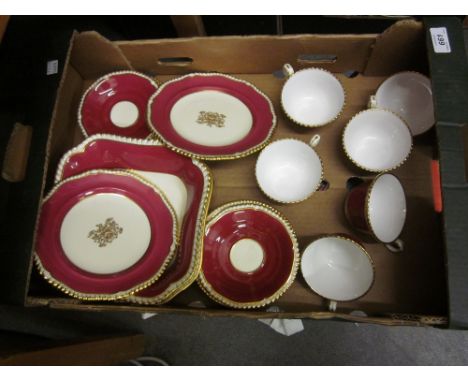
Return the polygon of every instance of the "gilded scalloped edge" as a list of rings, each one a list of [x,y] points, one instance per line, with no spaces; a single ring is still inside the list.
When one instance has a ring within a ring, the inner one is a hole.
[[[297,73],[308,70],[320,70],[325,72],[333,76],[338,82],[341,86],[343,91],[344,97],[343,104],[338,114],[326,122],[321,124],[313,124],[309,125],[298,121],[295,119],[287,112],[282,100],[282,91],[280,97],[280,103],[283,111],[290,120],[296,124],[308,128],[315,128],[327,125],[335,121],[342,115],[347,104],[346,99],[347,101],[347,94],[344,86],[341,80],[335,75],[331,72],[325,69],[318,67],[308,67],[310,68],[305,68],[294,72],[293,75],[288,77],[283,85],[283,88],[292,76]]]
[[[324,234],[319,236],[311,242],[310,242],[306,248],[315,242],[321,239],[330,237],[342,239],[350,242],[356,245],[363,250],[369,261],[372,267],[373,273],[372,281],[367,289],[364,293],[357,297],[349,300],[332,300],[338,302],[350,302],[355,301],[361,298],[367,294],[372,288],[375,282],[375,278],[376,270],[374,262],[372,258],[365,248],[364,245],[349,237],[345,236],[341,234]],[[308,287],[316,294],[321,297],[327,300],[331,301],[331,300],[321,295],[317,292],[307,283]],[[301,274],[305,281],[304,275],[302,271],[302,265],[301,267]]]
[[[80,103],[78,109],[78,123],[81,131],[84,137],[88,137],[91,136],[87,133],[82,121],[82,117],[81,113],[84,101],[89,92],[94,88],[101,82],[108,79],[110,77],[116,75],[129,74],[133,74],[143,78],[149,81],[154,87],[157,91],[158,87],[157,82],[150,77],[139,72],[131,70],[124,70],[120,71],[117,71],[109,73],[99,78],[89,86],[83,94],[81,98]]]
[[[216,73],[204,73],[198,72],[185,75],[168,81],[161,85],[155,93],[151,97],[148,102],[147,113],[147,122],[154,135],[167,146],[178,153],[182,155],[201,160],[209,160],[214,161],[238,159],[252,154],[264,148],[270,141],[277,124],[277,117],[272,103],[268,96],[254,85],[249,82],[226,74]],[[151,106],[155,98],[162,92],[164,88],[172,83],[180,81],[190,77],[194,77],[196,76],[202,76],[206,77],[217,76],[228,78],[234,81],[242,83],[250,87],[264,98],[269,105],[272,116],[272,123],[267,136],[264,140],[255,146],[246,150],[230,154],[218,155],[208,155],[198,154],[181,148],[169,141],[161,135],[151,121]]]
[[[399,116],[397,114],[390,110],[378,108],[372,108],[370,109],[366,109],[362,110],[354,115],[348,122],[343,130],[341,142],[343,150],[346,156],[353,164],[359,168],[372,173],[376,173],[380,174],[395,170],[405,163],[408,159],[413,149],[413,136],[409,127],[406,121]],[[408,153],[404,159],[398,164],[393,167],[381,170],[377,170],[368,168],[359,164],[353,159],[351,157],[346,149],[344,141],[345,139],[345,134],[349,125],[352,121],[354,119],[359,115],[370,111],[383,111],[388,112],[392,114],[402,121],[408,130],[410,135],[411,144]]]
[[[204,227],[213,189],[213,179],[210,169],[203,163],[195,159],[191,159],[193,164],[199,168],[204,178],[204,183],[197,221],[200,222],[197,226],[194,238],[195,244],[192,253],[192,261],[186,275],[170,285],[164,292],[154,297],[142,297],[134,295],[130,295],[129,302],[147,305],[158,305],[166,303],[176,295],[192,284],[197,278],[201,268],[201,263],[204,233]],[[125,137],[107,134],[96,134],[88,138],[80,144],[64,154],[60,162],[56,173],[55,182],[60,182],[63,175],[63,168],[71,156],[85,152],[89,144],[95,141],[102,140],[107,140],[138,145],[155,146],[163,146],[160,141],[154,140]]]
[[[287,230],[293,244],[293,252],[294,258],[289,276],[285,283],[272,295],[259,301],[243,302],[237,302],[223,296],[216,291],[206,279],[202,269],[201,270],[197,282],[200,287],[206,294],[209,297],[216,302],[232,308],[243,309],[251,309],[263,307],[279,299],[293,283],[296,277],[299,268],[300,258],[300,254],[296,235],[290,223],[279,211],[268,205],[257,201],[249,200],[239,200],[239,201],[228,203],[219,207],[210,213],[207,219],[205,230],[209,227],[211,223],[219,219],[224,214],[242,209],[252,209],[262,211],[279,220]]]
[[[156,140],[148,139],[126,137],[109,134],[95,134],[87,138],[78,145],[74,147],[65,153],[62,157],[57,168],[55,177],[54,182],[56,184],[62,181],[63,173],[63,169],[65,166],[67,161],[73,156],[77,154],[84,153],[89,145],[95,141],[102,140],[107,140],[138,145],[155,146],[162,146],[162,143]]]
[[[402,187],[405,198],[405,203],[407,199],[405,190],[399,178],[394,174],[385,172],[377,175],[371,182],[367,191],[365,201],[365,210],[364,215],[372,237],[377,241],[384,244],[390,244],[397,240],[401,234],[404,227],[404,223],[400,232],[394,240],[389,242],[385,242],[379,239],[372,228],[370,216],[370,198],[372,190],[376,183],[378,179],[384,175],[390,175],[396,178]],[[406,215],[405,220],[406,222]]]
[[[125,171],[117,170],[90,170],[90,171],[68,178],[56,185],[43,200],[41,206],[50,199],[57,190],[65,183],[92,175],[99,174],[106,174],[128,176],[135,178],[147,186],[155,190],[161,198],[171,214],[173,221],[173,240],[168,254],[162,265],[152,277],[144,282],[139,284],[134,287],[127,290],[109,294],[98,294],[78,292],[64,283],[54,278],[51,274],[43,265],[35,249],[34,252],[34,260],[39,272],[45,279],[49,283],[69,296],[82,300],[91,301],[112,301],[122,299],[147,287],[156,281],[164,272],[174,256],[179,242],[179,230],[175,212],[162,191],[155,185],[141,177]]]
[[[395,73],[391,75],[381,82],[377,89],[375,93],[370,96],[370,98],[372,97],[376,97],[379,90],[382,85],[388,80],[398,75],[405,73],[410,73],[415,74],[424,78],[428,80],[431,85],[431,97],[432,95],[432,83],[431,78],[430,78],[422,73],[417,71],[411,70],[403,70],[405,71],[400,71]],[[411,134],[413,137],[421,135],[428,131],[434,126],[435,122],[435,120],[434,119],[434,123],[429,127],[423,131],[417,134],[413,134],[413,133],[410,127],[410,130]],[[399,117],[406,122],[409,128],[409,124],[403,117]],[[376,108],[381,109],[377,104]]]
[[[164,292],[154,297],[144,297],[133,295],[129,297],[129,302],[145,305],[160,305],[169,301],[178,294],[190,286],[197,278],[201,270],[204,235],[207,216],[213,188],[213,179],[209,169],[205,164],[193,158],[192,161],[202,171],[205,181],[201,204],[202,204],[197,217],[198,222],[194,239],[196,244],[193,247],[191,264],[184,278],[179,279],[177,282],[171,284],[172,288],[168,287]]]
[[[258,180],[257,169],[257,164],[261,155],[262,155],[263,151],[259,154],[256,162],[255,169],[255,177],[257,185],[264,195],[270,199],[278,203],[285,204],[296,204],[306,200],[310,198],[314,193],[318,191],[324,179],[324,166],[323,162],[321,158],[316,151],[315,148],[309,145],[305,142],[301,140],[294,138],[285,138],[277,140],[270,143],[271,144],[281,141],[288,141],[286,140],[297,141],[303,143],[313,150],[317,155],[321,164],[321,171],[320,180],[316,188],[308,195],[302,199],[288,202],[278,200],[274,198],[265,191],[261,186]]]

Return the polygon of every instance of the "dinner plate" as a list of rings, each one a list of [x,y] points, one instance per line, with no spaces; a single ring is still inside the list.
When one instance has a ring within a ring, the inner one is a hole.
[[[107,74],[94,82],[85,92],[81,100],[78,112],[78,119],[80,127],[85,137],[95,134],[105,133],[138,138],[146,138],[150,133],[146,118],[146,111],[149,98],[157,91],[157,84],[149,77],[135,71],[120,71]]]
[[[164,83],[150,99],[148,106],[148,124],[158,138],[174,150],[184,155],[206,160],[234,159],[249,155],[263,148],[268,142],[276,125],[276,116],[271,102],[267,96],[250,83],[225,74],[196,73],[183,76]]]
[[[68,178],[56,185],[43,201],[39,220],[35,250],[35,260],[41,274],[52,284],[73,297],[90,300],[113,300],[125,297],[142,289],[157,280],[163,273],[175,253],[178,240],[178,229],[175,213],[164,195],[155,185],[136,175],[121,171],[101,170],[92,170],[82,174]]]
[[[132,139],[108,135],[97,135],[87,139],[64,155],[61,160],[57,171],[55,181],[59,182],[63,179],[95,168],[120,169],[133,169],[151,175],[147,180],[156,182],[159,188],[163,189],[163,185],[154,178],[155,175],[170,175],[182,182],[186,191],[186,200],[181,222],[181,235],[179,248],[175,259],[157,282],[141,291],[131,297],[132,302],[143,304],[163,304],[185,289],[197,278],[201,264],[203,234],[206,216],[211,196],[212,186],[212,178],[208,167],[197,160],[188,158],[180,155],[163,146],[158,142],[150,140]],[[167,193],[169,201],[175,201]],[[177,203],[174,208],[177,212]]]
[[[268,304],[279,298],[289,287],[293,282],[297,272],[300,258],[296,236],[290,224],[278,211],[267,205],[254,201],[238,201],[221,206],[209,215],[205,231],[203,263],[199,279],[199,284],[209,297],[221,304],[235,308],[257,308]]]

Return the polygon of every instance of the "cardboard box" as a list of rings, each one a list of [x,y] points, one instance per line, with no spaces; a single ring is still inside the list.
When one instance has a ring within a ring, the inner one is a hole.
[[[467,255],[467,235],[457,230],[468,222],[467,215],[460,215],[468,206],[466,189],[452,200],[450,194],[459,191],[450,180],[462,185],[459,171],[451,177],[452,168],[445,158],[454,154],[450,147],[441,144],[440,139],[447,139],[458,148],[456,161],[464,168],[464,151],[460,149],[460,140],[444,134],[455,129],[453,119],[466,122],[468,118],[460,103],[466,96],[466,88],[459,91],[459,98],[449,102],[439,97],[438,92],[446,90],[441,84],[453,68],[446,63],[437,60],[456,59],[452,64],[464,70],[458,37],[461,29],[459,21],[453,18],[429,19],[426,24],[412,20],[399,21],[380,35],[314,35],[219,37],[111,42],[95,32],[73,33],[66,56],[60,58],[59,81],[49,129],[34,132],[26,179],[22,185],[8,185],[8,192],[3,179],[1,185],[9,200],[4,219],[9,225],[3,232],[3,237],[21,241],[5,244],[2,282],[2,299],[6,302],[63,309],[185,313],[209,316],[223,316],[337,319],[393,325],[447,325],[452,311],[457,311],[456,327],[468,326],[468,314],[466,310],[466,282],[461,286],[461,278],[467,267],[466,257],[460,261],[458,250]],[[113,70],[133,69],[154,77],[160,83],[184,73],[210,71],[228,73],[251,82],[270,97],[278,117],[278,124],[272,140],[291,136],[305,141],[318,132],[322,138],[317,150],[324,163],[324,175],[330,186],[328,190],[319,192],[306,201],[293,205],[280,205],[267,199],[260,191],[255,182],[254,169],[257,154],[238,160],[208,163],[214,175],[214,189],[210,211],[224,203],[241,199],[252,199],[268,203],[282,212],[291,222],[298,236],[301,250],[315,237],[324,233],[354,233],[346,222],[343,207],[348,179],[356,176],[368,178],[374,175],[359,170],[346,159],[341,146],[341,132],[353,114],[366,108],[368,99],[387,76],[402,70],[415,70],[431,75],[436,94],[437,128],[423,136],[415,138],[413,151],[408,161],[394,172],[402,181],[408,197],[407,221],[402,237],[405,242],[405,251],[400,254],[390,253],[384,246],[362,238],[375,264],[376,275],[374,285],[367,295],[356,301],[338,304],[338,312],[328,312],[325,301],[309,289],[299,273],[293,285],[274,305],[280,308],[280,313],[266,312],[266,309],[243,311],[231,310],[212,303],[195,284],[164,306],[140,306],[123,303],[90,303],[68,298],[48,285],[31,265],[31,251],[34,247],[34,230],[40,200],[51,188],[58,161],[66,151],[83,140],[76,118],[79,100],[86,88],[98,77]],[[313,130],[297,126],[287,119],[281,109],[279,99],[284,80],[275,75],[287,61],[297,69],[311,66],[322,67],[335,73],[343,83],[347,94],[347,104],[342,115],[330,125]],[[434,56],[429,29],[433,22],[447,27],[453,54]],[[434,210],[433,180],[433,160],[439,158],[440,152],[444,215]],[[28,197],[27,211],[14,208],[10,203],[20,203],[22,197]],[[175,64],[168,64],[160,59],[175,57],[191,58]],[[457,226],[450,226],[447,215],[458,214],[451,221]],[[455,285],[457,289],[455,301],[449,288]],[[207,308],[190,307],[201,301]],[[452,80],[466,81],[461,75]],[[454,201],[464,197],[463,205]],[[447,65],[443,73],[439,70],[443,65]],[[449,265],[448,280],[446,269],[447,261]],[[432,66],[429,74],[428,60]]]

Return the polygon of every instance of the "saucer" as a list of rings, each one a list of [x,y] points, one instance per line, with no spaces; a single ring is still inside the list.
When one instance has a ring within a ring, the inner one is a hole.
[[[134,295],[130,298],[132,302],[143,304],[163,304],[188,287],[197,277],[201,266],[202,246],[205,220],[211,196],[212,186],[212,179],[208,167],[196,160],[179,155],[155,141],[149,140],[133,139],[108,135],[97,135],[89,138],[63,156],[58,167],[55,179],[56,184],[63,179],[95,168],[118,169],[131,169],[131,171],[138,171],[141,176],[147,176],[147,180],[156,184],[161,189],[165,189],[161,181],[161,175],[172,175],[172,190],[175,183],[182,182],[186,193],[185,207],[182,216],[180,245],[177,252],[176,259],[155,283]],[[174,199],[174,195],[165,194],[177,213],[179,205]],[[177,195],[184,196],[179,187]]]
[[[207,295],[220,304],[235,308],[258,308],[277,300],[289,287],[293,283],[298,269],[299,259],[298,243],[294,232],[289,222],[277,211],[271,207],[255,201],[239,201],[224,205],[210,213],[205,231],[203,263],[198,282]]]
[[[49,194],[45,197],[41,207],[35,251],[35,260],[41,274],[52,284],[73,297],[89,300],[113,300],[123,298],[144,288],[157,280],[163,273],[175,253],[178,240],[178,229],[175,213],[162,192],[154,185],[135,175],[120,171],[94,170],[67,179],[57,184]]]
[[[146,110],[149,99],[157,89],[156,83],[150,78],[140,73],[131,71],[121,71],[108,74],[98,79],[87,89],[82,98],[78,112],[78,122],[85,137],[95,134],[105,133],[138,138],[146,138],[150,133],[146,120]]]
[[[148,124],[159,139],[178,153],[199,159],[212,160],[235,159],[249,155],[263,148],[269,140],[276,125],[276,118],[271,101],[266,96],[250,83],[224,74],[195,73],[180,77],[164,83],[150,99],[148,109]]]

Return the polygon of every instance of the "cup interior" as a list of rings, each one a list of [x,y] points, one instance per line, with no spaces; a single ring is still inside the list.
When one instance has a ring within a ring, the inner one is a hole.
[[[369,257],[363,248],[359,245],[351,240],[338,236],[331,236],[318,239],[310,244],[304,251],[301,262],[301,269],[303,276],[309,287],[324,298],[335,301],[347,301],[357,299],[366,293],[371,286],[374,278],[374,271],[372,263]]]
[[[367,209],[369,223],[374,234],[379,240],[385,243],[390,243],[397,239],[400,235],[405,223],[406,217],[406,199],[403,187],[398,179],[393,174],[383,174],[377,178],[369,191]]]
[[[266,147],[258,157],[256,167],[256,175],[259,186],[267,196],[277,201],[287,203],[297,202],[305,199],[309,196],[317,189],[320,184],[322,175],[322,165],[319,157],[313,148],[301,141],[289,139],[283,139],[275,142]]]
[[[413,72],[402,72],[390,77],[381,84],[377,91],[375,96],[377,107],[390,110],[396,113],[404,119],[408,124],[413,135],[418,135],[423,133],[432,127],[435,123],[433,102],[431,82],[427,77],[419,73]]]
[[[360,167],[369,171],[379,172],[386,171],[397,167],[406,160],[410,153],[412,148],[412,136],[407,126],[403,120],[390,111],[377,109],[370,109],[357,114],[348,124],[345,129],[343,137],[343,143],[345,151],[354,163]]]
[[[281,97],[282,104],[285,111],[292,119],[300,124],[310,126],[323,125],[329,123],[338,116],[344,105],[345,97],[345,93],[341,84],[335,76],[328,72],[320,69],[311,68],[299,71],[294,74],[288,79],[283,87]]]

